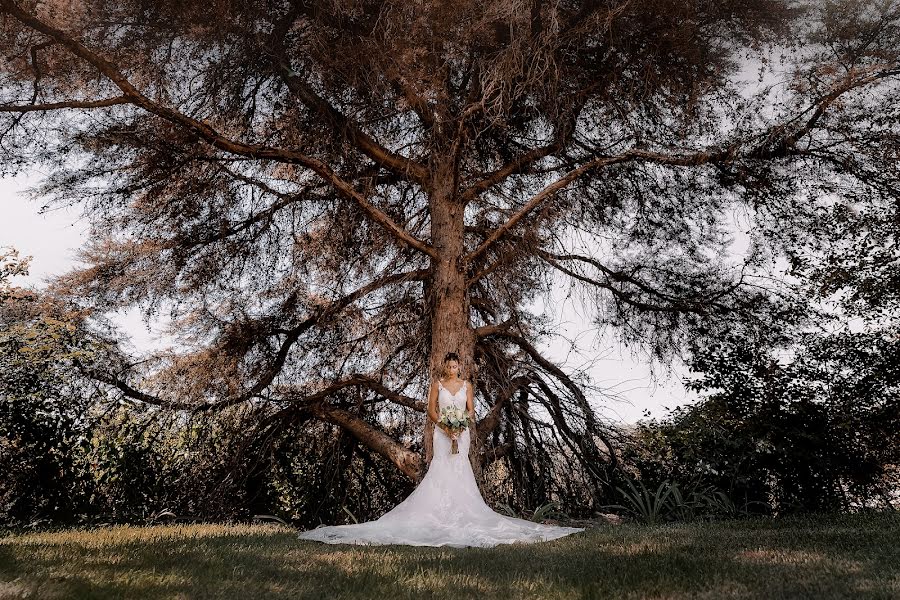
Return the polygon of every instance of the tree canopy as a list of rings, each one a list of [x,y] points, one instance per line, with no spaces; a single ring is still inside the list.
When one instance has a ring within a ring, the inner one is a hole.
[[[50,171],[35,192],[56,202],[82,205],[91,222],[91,239],[80,255],[84,265],[58,278],[52,288],[93,315],[140,305],[148,316],[167,310],[183,348],[136,359],[123,354],[116,368],[88,373],[132,400],[199,414],[243,403],[257,403],[267,425],[299,417],[327,422],[352,434],[365,452],[379,452],[413,480],[424,474],[432,430],[425,426],[424,461],[411,441],[423,421],[424,393],[447,351],[457,351],[477,390],[478,423],[471,453],[478,471],[499,461],[507,466],[512,493],[533,500],[556,489],[581,489],[596,506],[616,461],[616,430],[596,416],[588,379],[559,367],[539,350],[550,320],[527,309],[534,298],[550,295],[554,274],[588,291],[596,327],[612,327],[628,344],[642,344],[662,360],[701,340],[808,317],[806,299],[767,271],[774,257],[805,242],[820,206],[853,201],[884,208],[898,203],[900,30],[898,2],[676,1],[441,2],[240,0],[229,2],[0,0],[0,142],[7,172],[41,164]],[[730,213],[745,209],[754,223],[748,249],[738,262],[728,261]],[[536,468],[549,488],[526,489]],[[569,456],[581,469],[554,464],[553,453]]]

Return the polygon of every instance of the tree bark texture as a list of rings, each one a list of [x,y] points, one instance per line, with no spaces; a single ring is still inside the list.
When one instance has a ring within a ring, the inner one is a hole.
[[[468,379],[475,391],[477,379],[474,359],[475,335],[469,316],[470,311],[463,260],[465,255],[464,234],[464,207],[454,193],[454,187],[452,167],[442,164],[436,166],[431,200],[432,214],[431,240],[438,256],[431,259],[433,276],[426,300],[431,312],[430,369],[432,378],[442,376],[444,358],[448,352],[455,352],[459,357],[461,378]],[[478,433],[473,427],[470,432],[471,440],[469,456],[479,487],[484,493],[482,466]],[[423,434],[426,465],[430,465],[433,454],[432,447],[435,425],[426,417]]]

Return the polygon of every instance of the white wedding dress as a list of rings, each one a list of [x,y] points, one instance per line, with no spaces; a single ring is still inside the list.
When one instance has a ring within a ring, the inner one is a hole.
[[[422,481],[405,500],[376,520],[357,524],[322,526],[300,533],[298,538],[335,544],[339,543],[369,545],[397,544],[418,546],[485,547],[518,542],[537,542],[551,540],[585,530],[581,528],[545,525],[522,519],[509,517],[493,511],[484,501],[479,491],[469,459],[470,435],[467,428],[458,437],[458,454],[451,454],[451,439],[442,429],[435,427],[433,439],[433,458]],[[439,410],[451,405],[466,409],[465,381],[456,394],[452,394],[439,383],[438,402]]]

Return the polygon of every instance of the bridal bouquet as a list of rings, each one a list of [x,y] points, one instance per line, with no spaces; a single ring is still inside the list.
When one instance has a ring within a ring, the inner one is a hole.
[[[458,407],[451,406],[441,409],[439,422],[455,432],[460,432],[467,428],[468,424],[465,411]],[[451,439],[451,454],[458,454],[458,445],[456,439]]]

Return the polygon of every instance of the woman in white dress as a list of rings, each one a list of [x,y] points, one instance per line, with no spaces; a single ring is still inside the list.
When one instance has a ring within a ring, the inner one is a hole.
[[[484,501],[479,491],[469,459],[470,435],[468,428],[457,434],[458,453],[451,453],[451,434],[438,422],[440,409],[450,406],[462,407],[474,421],[473,392],[468,382],[459,377],[459,359],[455,353],[449,353],[444,360],[444,380],[436,379],[431,384],[428,400],[428,416],[435,424],[432,460],[422,481],[405,500],[376,520],[357,524],[322,526],[300,533],[298,538],[335,544],[340,543],[366,545],[398,544],[420,546],[487,547],[518,542],[535,542],[551,540],[585,530],[581,528],[546,525],[503,515],[492,510]]]

